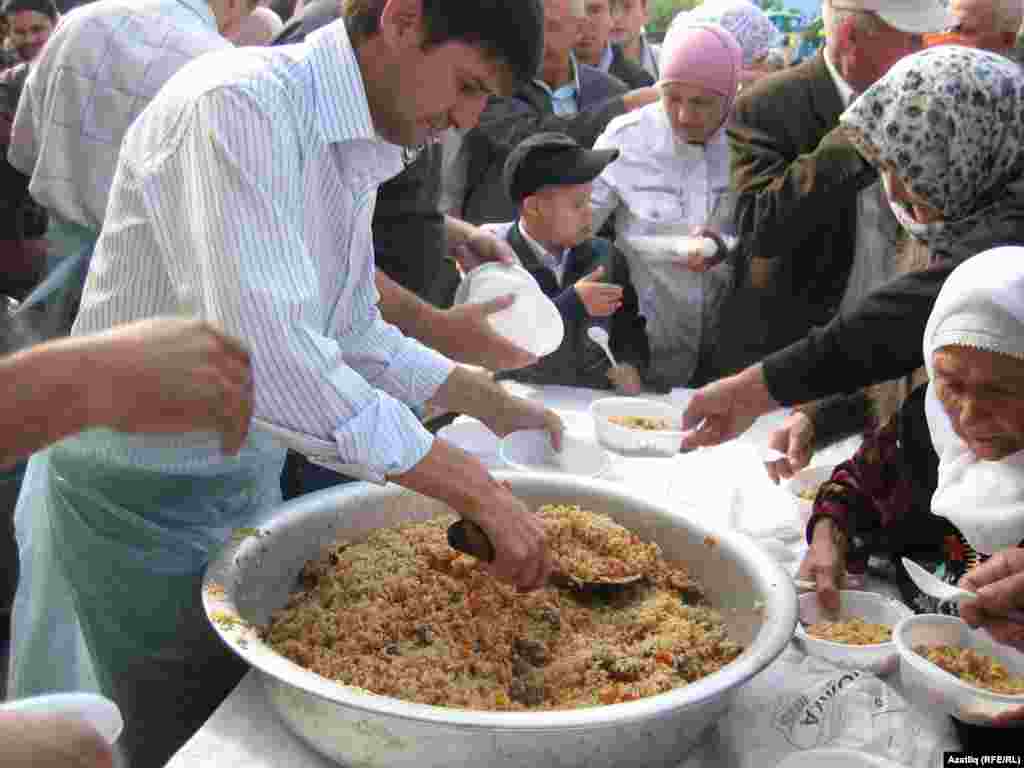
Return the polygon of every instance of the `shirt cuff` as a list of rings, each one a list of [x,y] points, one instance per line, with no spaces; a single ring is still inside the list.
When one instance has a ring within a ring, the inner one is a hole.
[[[410,405],[419,406],[431,398],[454,371],[456,363],[438,352],[413,339],[406,337],[406,341],[383,374],[384,381],[376,381],[373,385],[394,393],[401,393],[401,399]]]
[[[351,419],[333,433],[342,462],[359,465],[381,476],[387,476],[405,473],[418,464],[430,450],[434,439],[408,407],[384,392],[377,390],[374,394],[374,398]]]

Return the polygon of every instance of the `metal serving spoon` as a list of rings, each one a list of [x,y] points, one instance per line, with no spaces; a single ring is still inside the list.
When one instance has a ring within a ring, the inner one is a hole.
[[[959,605],[979,598],[978,594],[943,581],[914,561],[903,556],[902,563],[914,584],[923,592],[943,602],[951,602]],[[1024,611],[1010,609],[1005,613],[1006,617],[1014,621],[1024,623]]]
[[[495,550],[486,533],[472,521],[461,519],[449,526],[447,534],[448,543],[453,549],[475,557],[485,562],[493,562],[495,555]],[[620,578],[595,581],[586,581],[558,570],[553,570],[549,576],[549,584],[583,593],[610,595],[616,593],[645,579],[644,573]]]
[[[608,332],[600,326],[592,325],[587,329],[587,334],[590,339],[602,348],[614,368],[619,365],[618,364],[610,349],[609,343],[610,339]]]

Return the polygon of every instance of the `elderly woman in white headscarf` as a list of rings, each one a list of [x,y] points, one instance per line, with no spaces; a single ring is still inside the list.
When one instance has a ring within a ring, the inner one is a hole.
[[[741,60],[739,45],[729,32],[715,24],[679,26],[668,35],[661,49],[659,101],[613,120],[595,143],[594,149],[617,149],[621,155],[594,181],[591,199],[595,231],[613,216],[617,244],[626,255],[651,347],[651,362],[645,383],[656,390],[690,384],[702,355],[714,341],[720,308],[732,283],[732,269],[726,258],[729,250],[720,234],[706,227],[719,200],[727,199],[729,154],[723,130],[736,94]],[[716,243],[713,255],[699,250],[701,239],[688,237],[700,231]]]
[[[802,577],[816,579],[819,599],[832,608],[839,602],[835,590],[847,569],[861,569],[870,554],[914,557],[947,583],[971,583],[970,571],[994,555],[1024,544],[1024,247],[1008,246],[991,249],[964,262],[953,271],[941,289],[926,326],[922,347],[930,381],[912,394],[895,419],[866,440],[853,458],[839,465],[817,494],[806,532],[811,547],[800,568]],[[917,590],[900,568],[895,575],[907,604],[919,612],[956,612],[955,606],[941,604]],[[1024,650],[1024,625],[1000,628],[996,636]],[[985,622],[983,611],[973,610],[972,623]]]
[[[678,27],[699,23],[714,23],[723,27],[731,33],[739,44],[743,54],[740,84],[746,85],[778,68],[770,62],[772,51],[785,44],[783,36],[765,12],[755,4],[746,0],[707,0],[689,11],[683,11],[676,15],[670,25],[669,32]]]

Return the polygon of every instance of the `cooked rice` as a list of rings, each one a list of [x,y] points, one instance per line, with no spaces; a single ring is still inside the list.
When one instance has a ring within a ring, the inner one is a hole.
[[[969,648],[949,645],[930,646],[920,645],[914,648],[915,652],[937,666],[973,686],[1001,694],[1015,695],[1024,694],[1024,677],[1012,677],[1004,665],[996,659]]]
[[[857,616],[845,621],[823,621],[815,623],[806,629],[806,633],[810,636],[828,641],[852,645],[865,645],[889,642],[892,638],[892,627],[887,625],[866,622]]]
[[[610,423],[630,429],[634,429],[651,431],[666,430],[671,430],[672,427],[668,419],[660,418],[633,416],[611,416],[607,418]]]
[[[285,608],[275,614],[262,635],[271,646],[300,665],[333,680],[392,697],[435,705],[483,710],[536,710],[567,709],[627,701],[671,690],[715,672],[739,656],[742,647],[728,639],[720,614],[706,605],[701,587],[681,566],[665,563],[656,544],[645,543],[607,518],[570,506],[548,505],[540,509],[552,554],[561,569],[586,579],[642,571],[647,578],[641,583],[607,595],[588,595],[550,587],[524,594],[490,576],[476,559],[448,547],[445,531],[455,518],[450,516],[378,530],[361,544],[340,543],[320,559],[308,562],[301,575],[306,588],[291,596]]]

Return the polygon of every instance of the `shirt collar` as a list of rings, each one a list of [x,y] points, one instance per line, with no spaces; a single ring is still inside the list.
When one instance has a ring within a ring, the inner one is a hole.
[[[580,92],[579,79],[579,69],[574,52],[570,52],[570,68],[572,73],[571,82],[564,84],[557,89],[553,89],[539,77],[534,79],[534,82],[543,89],[550,95],[554,95],[555,93],[567,88],[571,88],[576,95]]]
[[[655,79],[659,79],[659,70],[657,58],[653,48],[647,40],[645,34],[641,32],[640,40],[641,50],[641,55],[640,59],[642,67],[651,74]]]
[[[194,12],[214,30],[219,31],[216,17],[213,12],[209,4],[204,0],[176,0],[183,6]]]
[[[310,34],[306,39],[312,76],[315,103],[314,118],[326,141],[330,143],[359,139],[381,141],[374,128],[361,71],[343,20],[338,20]]]
[[[519,219],[519,230],[524,240],[534,253],[543,265],[551,269],[558,274],[558,270],[562,266],[566,254],[569,249],[564,249],[561,253],[556,255],[551,253],[548,249],[530,235],[526,228],[524,220]],[[562,279],[559,274],[559,281]]]
[[[857,95],[853,88],[845,81],[831,61],[827,47],[824,52],[824,62],[842,101],[844,109],[855,99]]]
[[[606,73],[608,73],[611,66],[614,60],[614,52],[610,43],[606,43],[606,45],[599,62],[597,68]]]

